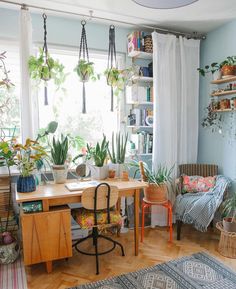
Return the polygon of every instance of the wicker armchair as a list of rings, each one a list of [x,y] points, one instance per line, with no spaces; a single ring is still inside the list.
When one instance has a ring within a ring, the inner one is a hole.
[[[218,167],[217,165],[209,164],[183,164],[179,165],[179,176],[180,176],[184,174],[192,176],[195,175],[204,176],[202,177],[214,176],[218,174]],[[178,220],[177,221],[177,240],[180,240],[181,231],[182,221]],[[181,194],[182,184],[182,180],[180,177],[179,182],[179,190]],[[212,222],[211,225],[213,225]]]

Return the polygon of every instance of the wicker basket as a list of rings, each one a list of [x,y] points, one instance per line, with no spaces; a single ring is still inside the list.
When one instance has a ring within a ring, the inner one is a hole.
[[[223,229],[223,224],[222,222],[218,222],[216,225],[216,228],[220,230],[221,233],[219,245],[218,249],[220,254],[226,257],[232,258],[236,258],[236,233],[234,232],[228,232]]]

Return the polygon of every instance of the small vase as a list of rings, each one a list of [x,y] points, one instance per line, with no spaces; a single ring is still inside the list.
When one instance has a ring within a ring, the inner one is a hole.
[[[19,176],[18,180],[17,181],[17,192],[23,193],[32,192],[36,190],[36,184],[35,179],[33,175],[29,175],[31,176],[22,177],[24,176]]]

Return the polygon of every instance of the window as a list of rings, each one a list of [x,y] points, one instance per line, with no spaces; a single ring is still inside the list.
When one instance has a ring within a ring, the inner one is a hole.
[[[9,77],[14,86],[15,87],[8,92],[8,91],[2,87],[0,87],[0,136],[3,137],[10,137],[14,134],[16,136],[20,136],[21,119],[20,118],[20,66],[19,49],[16,45],[10,44],[6,42],[1,42],[0,47],[0,53],[6,51],[6,56],[5,63],[6,67],[9,72]],[[2,80],[2,71],[0,71],[1,74],[0,77]]]
[[[44,103],[44,90],[42,86],[38,94],[39,120],[39,127],[45,127],[50,121],[55,120],[59,122],[58,133],[70,133],[74,136],[80,135],[86,142],[93,144],[102,139],[103,133],[109,138],[111,138],[112,132],[119,130],[119,103],[116,96],[114,96],[114,112],[110,112],[110,93],[111,89],[107,85],[105,77],[101,76],[100,80],[87,82],[85,85],[86,87],[86,103],[87,113],[82,115],[82,84],[79,80],[77,73],[73,71],[78,61],[78,56],[77,52],[66,51],[55,51],[54,53],[51,51],[50,55],[54,58],[59,60],[65,67],[65,71],[69,73],[69,74],[64,85],[65,91],[55,91],[55,86],[49,82],[48,87],[48,99],[49,105],[45,106]],[[107,67],[107,55],[98,54],[90,54],[90,61],[94,62],[96,73],[102,74]]]

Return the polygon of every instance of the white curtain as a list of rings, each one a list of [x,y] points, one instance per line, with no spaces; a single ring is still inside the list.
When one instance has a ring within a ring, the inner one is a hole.
[[[169,169],[175,164],[173,178],[175,178],[177,174],[178,165],[182,163],[194,163],[197,161],[198,141],[198,117],[199,77],[197,69],[199,66],[199,40],[187,39],[180,36],[179,38],[173,35],[166,35],[152,32],[153,44],[153,58],[154,88],[154,119],[153,142],[153,169],[156,170],[159,164],[166,165]],[[152,211],[152,226],[159,225],[166,225],[166,218],[167,214],[164,208],[158,207],[154,207]],[[172,194],[168,197],[174,202],[174,195]]]
[[[21,112],[22,134],[22,139],[24,142],[27,137],[33,138],[33,123],[32,119],[33,117],[31,95],[31,90],[29,74],[28,69],[28,61],[29,57],[32,53],[32,30],[31,17],[28,9],[22,8],[20,11],[20,56],[21,78]]]

